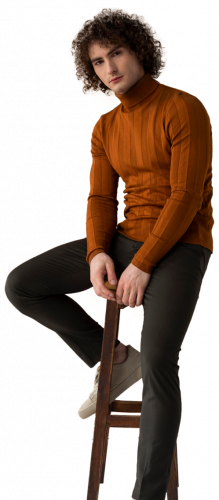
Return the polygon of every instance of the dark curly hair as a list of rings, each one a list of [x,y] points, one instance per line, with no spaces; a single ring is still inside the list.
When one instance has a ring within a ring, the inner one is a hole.
[[[151,27],[146,23],[142,22],[143,16],[138,16],[135,14],[130,15],[121,10],[109,9],[104,9],[92,20],[85,21],[82,28],[72,42],[71,52],[75,59],[76,69],[76,75],[78,80],[84,80],[83,93],[91,89],[95,90],[100,90],[108,95],[114,94],[100,79],[97,75],[90,60],[88,50],[92,43],[97,43],[101,46],[107,47],[112,44],[120,43],[127,46],[134,52],[144,68],[145,73],[149,72],[153,78],[158,78],[160,74],[159,70],[165,66],[166,62],[162,61],[162,47],[160,41],[154,39]]]

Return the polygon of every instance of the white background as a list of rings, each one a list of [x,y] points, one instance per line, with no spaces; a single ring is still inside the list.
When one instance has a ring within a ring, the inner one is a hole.
[[[213,133],[213,213],[215,224],[213,229],[214,247],[193,318],[185,337],[179,359],[179,371],[182,399],[182,416],[178,438],[179,500],[217,500],[219,496],[218,471],[218,384],[219,380],[218,357],[218,218],[219,105],[218,98],[218,25],[216,17],[216,1],[146,1],[129,1],[93,2],[61,0],[16,1],[2,0],[0,16],[1,56],[0,64],[1,136],[1,336],[0,356],[1,384],[0,438],[1,442],[0,467],[1,472],[0,495],[3,500],[59,500],[86,499],[95,415],[85,420],[79,418],[77,411],[92,389],[97,365],[91,369],[82,361],[56,333],[19,312],[7,299],[4,289],[6,279],[10,271],[23,262],[54,247],[86,236],[86,214],[91,162],[90,142],[92,130],[100,115],[109,111],[120,103],[115,96],[109,97],[100,92],[84,94],[82,90],[83,82],[76,79],[74,59],[70,50],[72,41],[86,20],[91,19],[104,8],[119,8],[131,14],[143,15],[164,47],[163,59],[168,62],[157,81],[193,94],[201,100],[210,115]],[[139,429],[111,429],[109,439],[104,484],[100,486],[99,499],[131,499],[135,480]],[[121,310],[119,340],[140,350],[140,338],[143,319],[143,308]],[[74,298],[99,324],[104,325],[106,301],[95,294],[92,288],[82,293],[74,294]],[[121,395],[123,399],[141,400],[142,380]],[[118,198],[119,202],[118,223],[124,219],[123,182],[120,178]]]

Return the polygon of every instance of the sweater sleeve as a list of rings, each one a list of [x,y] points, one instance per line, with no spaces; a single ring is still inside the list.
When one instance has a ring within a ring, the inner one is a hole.
[[[94,256],[98,253],[103,252],[108,253],[111,241],[117,226],[117,215],[118,207],[117,192],[119,176],[110,163],[103,147],[101,129],[101,116],[93,130],[91,140],[91,144],[92,164],[90,172],[90,190],[88,198],[86,218],[87,251],[86,260],[89,264]]]
[[[212,130],[209,116],[204,106],[199,99],[194,96],[184,92],[179,92],[169,103],[164,119],[165,133],[171,145],[170,181],[171,193],[160,213],[158,218],[151,232],[132,260],[131,263],[143,271],[150,274],[157,263],[173,246],[183,235],[189,227],[199,209],[201,208],[203,195],[205,178],[211,161],[212,149]]]

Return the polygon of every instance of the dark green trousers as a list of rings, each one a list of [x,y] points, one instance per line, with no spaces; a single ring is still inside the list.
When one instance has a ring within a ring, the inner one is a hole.
[[[145,290],[143,301],[144,319],[141,334],[141,362],[143,387],[137,460],[136,482],[131,496],[137,500],[164,500],[170,475],[170,471],[181,418],[181,397],[178,373],[179,368],[178,361],[182,343],[192,317],[199,295],[202,282],[211,254],[210,250],[200,245],[177,242],[157,264],[152,273],[150,281]],[[101,358],[103,327],[87,314],[79,304],[67,295],[83,291],[92,287],[90,280],[90,267],[86,261],[87,239],[83,238],[53,248],[21,264],[11,271],[6,280],[5,291],[9,300],[20,312],[32,318],[48,328],[56,332],[89,367],[93,367]],[[119,233],[115,233],[108,252],[114,262],[118,279],[143,243],[132,240]]]

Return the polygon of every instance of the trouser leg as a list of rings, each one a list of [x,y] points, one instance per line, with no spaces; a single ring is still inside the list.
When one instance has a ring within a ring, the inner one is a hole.
[[[83,238],[53,248],[21,264],[11,271],[6,280],[5,291],[8,299],[21,313],[32,318],[48,328],[55,331],[69,346],[89,367],[93,367],[101,358],[103,335],[103,327],[86,313],[82,307],[74,300],[66,295],[87,290],[93,286],[90,280],[90,265],[86,262],[87,244],[87,239]],[[115,347],[119,344],[119,340],[115,341]]]
[[[211,252],[202,246],[184,243],[177,243],[158,263],[154,269],[148,286],[145,291],[143,302],[144,314],[144,319],[141,337],[141,361],[143,388],[142,397],[142,408],[140,420],[139,439],[137,455],[137,467],[136,482],[131,496],[136,500],[164,500],[168,485],[172,461],[181,419],[181,396],[178,372],[179,368],[178,361],[182,343],[192,317],[198,299],[203,277],[207,267]]]
[[[103,335],[103,327],[86,313],[82,307],[72,298],[67,295],[87,290],[93,286],[90,280],[90,265],[86,262],[87,246],[87,239],[83,238],[55,247],[24,262],[11,271],[6,280],[5,287],[5,293],[10,302],[23,314],[30,317],[58,334],[69,346],[89,367],[93,367],[101,358]],[[135,241],[115,232],[108,253],[114,261],[116,274],[118,278],[131,261],[135,252]],[[115,347],[121,342],[117,339],[115,343]]]

